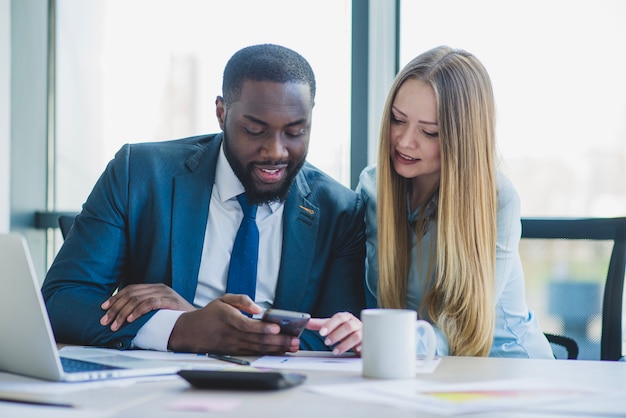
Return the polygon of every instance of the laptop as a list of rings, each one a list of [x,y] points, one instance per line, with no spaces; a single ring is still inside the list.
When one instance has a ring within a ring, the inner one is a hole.
[[[73,382],[128,377],[174,374],[185,367],[182,363],[136,358],[118,350],[96,348],[80,350],[70,350],[71,357],[61,356],[58,350],[33,265],[30,253],[25,238],[18,234],[0,234],[0,371],[8,372],[53,381],[62,381]]]

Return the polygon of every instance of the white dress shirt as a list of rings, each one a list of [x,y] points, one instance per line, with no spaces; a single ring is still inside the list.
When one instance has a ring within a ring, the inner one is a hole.
[[[216,168],[215,181],[211,195],[210,205],[198,278],[198,283],[193,303],[196,307],[201,308],[225,293],[230,257],[235,237],[243,216],[243,212],[236,196],[244,192],[244,187],[234,173],[224,154],[222,144]],[[275,202],[268,204],[263,204],[258,207],[256,220],[259,231],[259,252],[260,256],[258,262],[255,302],[266,310],[273,304],[281,259],[283,230],[282,216],[284,207],[284,203]],[[138,332],[133,341],[133,347],[166,351],[169,337],[178,318],[184,311],[164,310],[158,311]]]

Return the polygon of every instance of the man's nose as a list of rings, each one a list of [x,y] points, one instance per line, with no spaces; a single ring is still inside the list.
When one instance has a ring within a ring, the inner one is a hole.
[[[285,159],[288,157],[288,153],[287,149],[284,144],[284,139],[280,133],[275,133],[269,138],[265,142],[262,151],[262,157],[274,161],[280,161]]]

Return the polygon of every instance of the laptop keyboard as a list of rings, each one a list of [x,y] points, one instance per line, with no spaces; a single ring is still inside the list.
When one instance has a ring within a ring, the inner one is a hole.
[[[61,357],[61,363],[64,371],[68,373],[74,373],[79,372],[90,371],[107,370],[120,369],[120,367],[110,366],[108,365],[79,360],[63,357]]]

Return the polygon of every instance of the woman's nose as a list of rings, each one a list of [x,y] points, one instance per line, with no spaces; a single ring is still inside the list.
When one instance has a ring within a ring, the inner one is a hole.
[[[418,147],[418,141],[416,132],[410,129],[406,129],[397,133],[397,138],[396,140],[397,144],[403,148],[410,149],[414,149]]]

